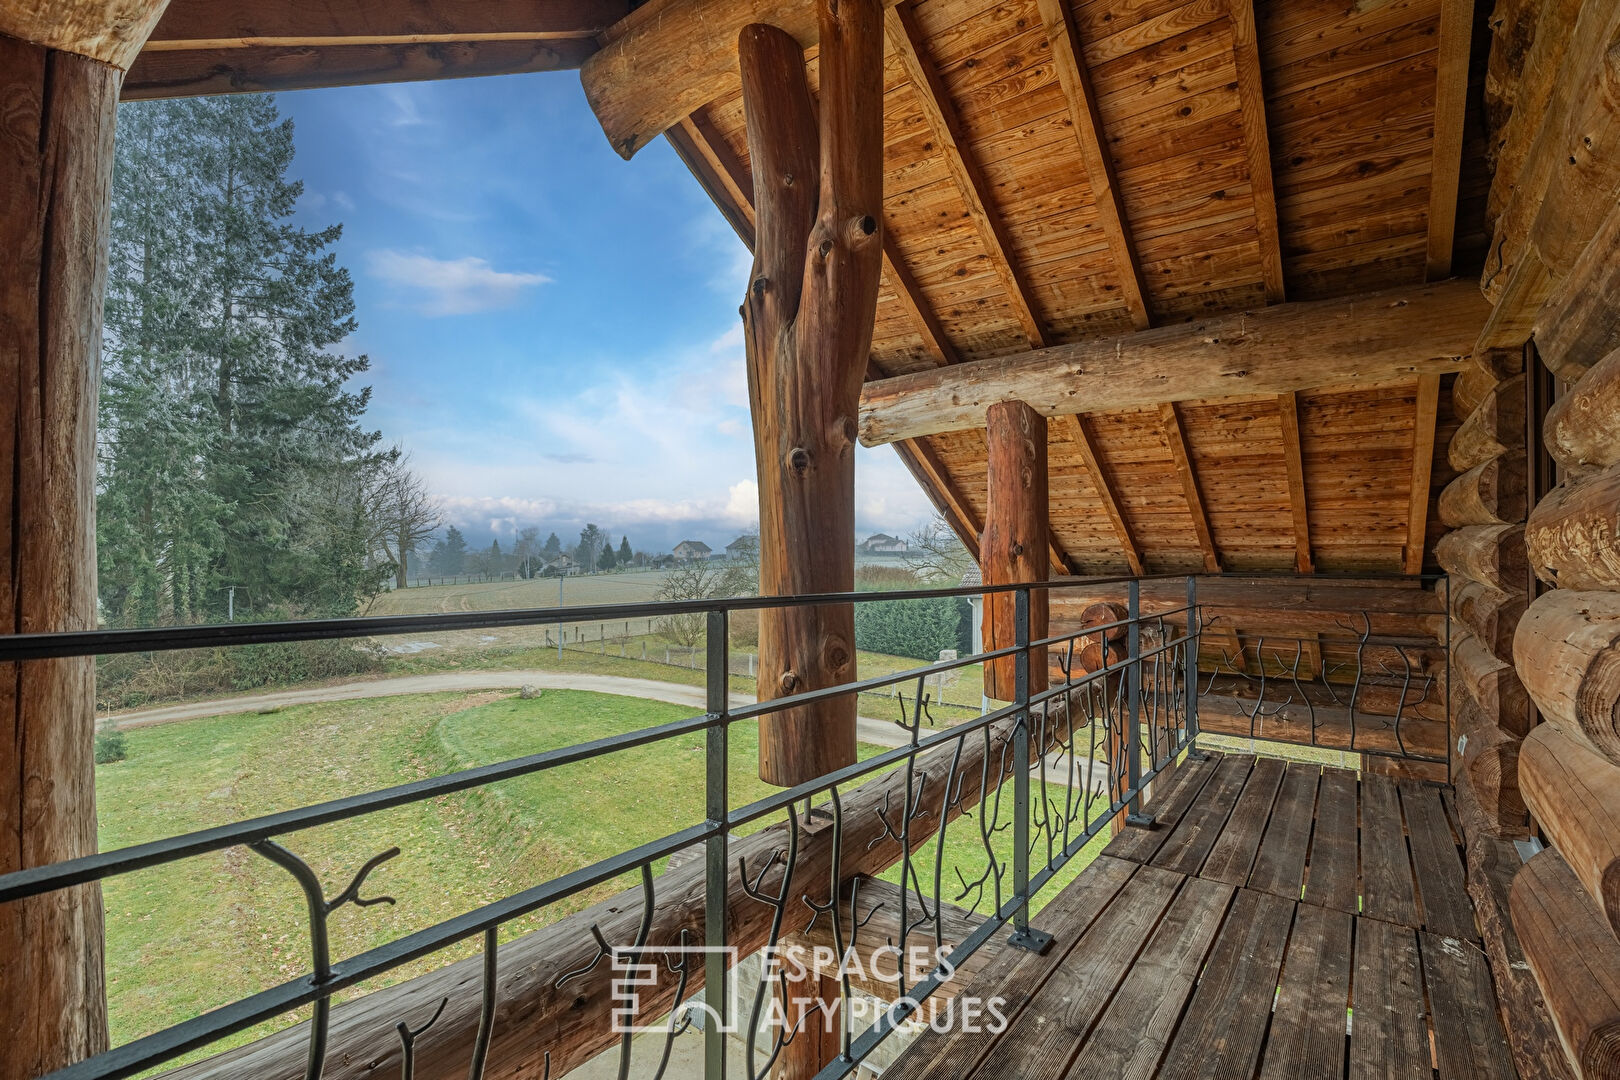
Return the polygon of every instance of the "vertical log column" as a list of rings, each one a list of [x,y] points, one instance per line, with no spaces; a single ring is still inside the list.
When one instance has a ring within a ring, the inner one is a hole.
[[[783,30],[758,23],[743,28],[739,41],[748,142],[754,178],[757,230],[754,266],[743,311],[761,507],[761,594],[790,595],[851,591],[854,583],[854,453],[859,395],[871,342],[881,264],[882,138],[882,15],[879,0],[818,0],[821,90],[819,118],[806,81],[803,45]],[[759,697],[766,700],[836,685],[855,677],[853,607],[842,604],[765,610],[760,617]],[[856,761],[854,695],[787,710],[760,720],[759,776],[769,783],[790,787]]]
[[[988,484],[986,523],[981,544],[981,573],[986,586],[1046,581],[1048,577],[1047,533],[1048,523],[1047,420],[1023,401],[1010,401],[991,406],[987,412]],[[1009,647],[1016,643],[1015,593],[1003,592],[986,596],[984,644],[987,651]],[[1005,702],[1015,699],[1015,656],[988,662],[985,672],[985,695]],[[1046,590],[1032,590],[1030,598],[1030,640],[1045,637],[1048,631],[1049,598]],[[1032,651],[1030,661],[1030,692],[1042,690],[1049,684],[1045,649]]]
[[[94,547],[95,441],[113,130],[121,71],[108,63],[0,34],[0,380],[0,559],[0,633],[94,629],[96,622],[96,560]],[[97,847],[93,763],[94,663],[85,658],[0,666],[0,873],[90,854]],[[98,885],[0,906],[0,1079],[35,1078],[107,1047],[102,955],[102,907]]]

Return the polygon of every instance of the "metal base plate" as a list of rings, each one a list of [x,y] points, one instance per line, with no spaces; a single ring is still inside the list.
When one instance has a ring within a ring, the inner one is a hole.
[[[1188,752],[1185,760],[1189,762],[1206,762],[1210,760],[1209,754],[1201,750],[1193,749]]]
[[[1150,814],[1140,813],[1132,813],[1126,815],[1125,821],[1126,825],[1131,826],[1147,828],[1153,827],[1156,823],[1154,816]]]
[[[1008,944],[1014,947],[1044,955],[1054,942],[1053,935],[1034,928],[1027,928],[1020,931],[1016,931],[1008,938]]]

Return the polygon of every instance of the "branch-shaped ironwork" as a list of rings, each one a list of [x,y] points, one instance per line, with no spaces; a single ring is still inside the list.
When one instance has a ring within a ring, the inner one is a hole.
[[[448,1003],[448,997],[442,997],[435,1012],[421,1027],[411,1028],[404,1020],[397,1023],[396,1028],[402,1047],[401,1080],[413,1080],[414,1072],[414,1046],[416,1039],[433,1026],[443,1013]]]

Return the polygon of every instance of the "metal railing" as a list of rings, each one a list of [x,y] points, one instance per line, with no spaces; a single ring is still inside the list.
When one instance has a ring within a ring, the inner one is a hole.
[[[232,848],[247,849],[283,869],[299,884],[307,908],[310,972],[52,1073],[64,1080],[129,1077],[309,1005],[306,1078],[321,1077],[331,1041],[333,995],[463,941],[483,938],[482,1002],[467,1075],[481,1080],[492,1040],[504,1037],[496,1023],[501,951],[496,933],[507,924],[625,875],[638,876],[642,915],[634,941],[608,943],[595,923],[576,927],[600,947],[590,964],[558,975],[556,990],[575,979],[600,978],[599,962],[616,947],[631,960],[663,959],[660,977],[676,984],[658,1077],[669,1063],[669,1043],[704,1011],[706,1076],[725,1077],[726,1050],[728,960],[718,952],[703,956],[703,1005],[693,1003],[699,969],[686,957],[671,959],[690,936],[664,941],[653,933],[660,911],[654,862],[697,844],[704,850],[702,942],[725,946],[735,898],[765,904],[773,911],[767,946],[806,920],[830,919],[839,947],[855,948],[862,923],[839,903],[854,857],[884,845],[901,869],[901,951],[910,933],[939,939],[942,904],[964,905],[984,920],[924,980],[910,987],[866,1030],[854,1031],[849,1008],[836,1009],[841,1051],[816,1080],[845,1077],[943,985],[969,954],[1010,924],[1013,943],[1040,949],[1043,935],[1029,926],[1030,902],[1093,837],[1123,814],[1138,823],[1144,787],[1192,744],[1199,733],[1197,669],[1201,622],[1194,578],[1187,577],[1186,605],[1143,616],[1137,579],[1082,579],[1031,585],[661,603],[0,637],[0,662],[236,645],[702,613],[706,620],[707,711],[656,726],[0,876],[0,904]],[[670,833],[354,955],[331,958],[327,923],[338,909],[393,901],[367,894],[367,877],[400,851],[392,847],[371,859],[331,898],[315,870],[281,841],[287,834],[699,733],[704,736],[704,817]],[[995,593],[1015,593],[1015,642],[1006,647],[737,708],[728,698],[729,618],[737,610]],[[732,728],[786,709],[898,684],[917,687],[903,744],[744,805],[732,806],[727,773]],[[936,674],[1009,657],[1015,662],[1015,700],[956,726],[925,732],[928,680]],[[1123,619],[1032,638],[1031,593],[1123,584],[1130,602]],[[814,818],[831,832],[831,864],[824,881],[807,881],[799,863]],[[968,820],[982,857],[946,879],[946,828]],[[435,1015],[397,1018],[401,1074],[408,1078]],[[1127,655],[1082,672],[1078,646],[1123,628]],[[748,1077],[760,1080],[798,1030],[778,1030],[767,1049],[749,1037]],[[882,803],[850,818],[861,783],[889,784]],[[783,819],[764,841],[737,832],[769,820]],[[634,1044],[627,1033],[620,1039],[621,1077],[628,1071]],[[918,854],[929,839],[935,846],[930,874]],[[756,1020],[767,988],[765,979],[751,1008]]]

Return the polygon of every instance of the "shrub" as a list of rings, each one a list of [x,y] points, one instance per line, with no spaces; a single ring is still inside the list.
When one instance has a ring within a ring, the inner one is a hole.
[[[115,727],[108,726],[97,733],[94,744],[94,762],[99,765],[120,762],[127,758],[127,744],[125,735]]]
[[[971,606],[964,597],[938,597],[857,604],[855,610],[856,647],[864,651],[936,661],[941,650],[954,649],[963,654],[970,648],[971,638],[963,632],[970,628]]]
[[[163,653],[114,655],[100,659],[97,666],[98,706],[109,709],[137,707],[155,702],[363,674],[380,670],[383,655],[380,646],[364,641],[325,640],[189,650]]]

